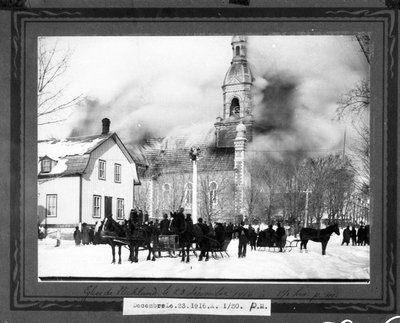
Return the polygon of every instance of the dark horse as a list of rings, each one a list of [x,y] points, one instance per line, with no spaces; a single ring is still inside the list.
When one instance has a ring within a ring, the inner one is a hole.
[[[309,240],[311,240],[315,242],[321,242],[322,246],[322,255],[325,255],[326,247],[332,233],[337,233],[335,234],[340,235],[339,228],[337,224],[333,224],[324,229],[320,230],[315,229],[311,228],[302,228],[300,232],[300,238],[301,242],[300,247],[301,252],[303,248],[307,250],[307,244]]]
[[[193,225],[192,221],[184,218],[184,214],[181,212],[176,213],[170,213],[172,218],[171,225],[170,227],[171,231],[179,236],[179,245],[181,249],[182,261],[190,262],[190,248],[194,242],[199,246],[200,251],[199,262],[205,257],[206,262],[209,260],[209,252],[215,248],[223,244],[224,236],[224,231],[220,234],[223,238],[221,244],[217,239],[216,241],[215,232],[210,230],[207,225],[201,223],[199,218],[199,223]]]
[[[125,237],[125,232],[124,227],[119,225],[115,220],[109,217],[104,220],[106,221],[99,227],[100,234],[100,238],[105,242],[111,246],[112,252],[112,264],[115,264],[115,247],[118,247],[118,251],[119,259],[118,264],[121,264],[121,247],[125,244],[115,240],[121,239]]]
[[[182,262],[187,261],[185,262],[190,262],[190,249],[191,245],[195,242],[195,229],[193,223],[190,221],[185,220],[183,212],[176,212],[174,213],[170,212],[172,218],[170,226],[170,230],[175,234],[179,235],[179,246],[181,249],[182,258]]]
[[[139,246],[149,250],[147,260],[155,261],[154,248],[154,242],[157,240],[155,228],[147,225],[140,225],[130,220],[126,221],[126,238],[129,244],[130,253],[129,260],[132,262],[138,262]]]

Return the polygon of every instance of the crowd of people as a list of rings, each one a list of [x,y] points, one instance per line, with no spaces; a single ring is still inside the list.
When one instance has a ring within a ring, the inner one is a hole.
[[[258,247],[276,247],[282,252],[286,242],[287,231],[278,221],[276,230],[273,229],[273,225],[269,224],[267,229],[260,231],[260,226],[256,229],[250,224],[246,226],[244,220],[238,224],[217,222],[213,225],[205,220],[199,218],[197,223],[201,228],[204,234],[217,234],[221,243],[226,240],[238,239],[238,258],[245,258],[248,244],[253,252]],[[162,235],[172,235],[171,226],[172,218],[165,213],[162,220],[149,221],[149,216],[140,211],[132,209],[128,218],[139,225],[150,227],[157,236]],[[104,221],[97,221],[94,227],[83,223],[80,229],[77,225],[73,234],[73,238],[76,246],[94,244],[94,245],[104,243],[100,235],[100,227],[104,225]],[[364,246],[370,244],[369,237],[369,226],[362,223],[358,228],[347,226],[343,231],[343,236],[342,245]],[[38,234],[40,239],[44,238],[44,232],[43,228],[39,226]],[[187,223],[193,224],[190,214],[186,214],[185,219]],[[56,246],[60,246],[60,233],[58,229],[56,236],[57,241]]]
[[[370,229],[369,225],[364,225],[362,222],[358,229],[356,229],[354,225],[350,230],[350,226],[347,226],[343,231],[343,236],[342,245],[346,244],[348,246],[351,240],[351,245],[356,246],[362,246],[369,245],[370,243]]]

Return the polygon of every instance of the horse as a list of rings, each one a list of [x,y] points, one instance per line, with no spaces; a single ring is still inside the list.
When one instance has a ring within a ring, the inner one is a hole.
[[[115,264],[115,247],[118,247],[118,251],[119,259],[118,264],[121,264],[121,248],[124,244],[115,240],[116,239],[125,237],[125,231],[123,227],[118,224],[115,220],[110,217],[108,217],[103,224],[99,227],[100,237],[101,239],[111,246],[112,252],[112,264]]]
[[[191,221],[185,220],[183,212],[173,212],[175,213],[170,212],[172,219],[170,223],[170,230],[175,234],[179,235],[179,246],[181,249],[182,258],[181,261],[184,262],[186,258],[186,263],[190,262],[190,249],[191,245],[195,242],[195,236],[199,235],[197,228],[193,225]]]
[[[205,224],[199,221],[199,223],[195,224],[194,227],[195,237],[196,243],[200,249],[200,255],[198,260],[201,261],[204,257],[207,262],[209,259],[209,252],[212,252],[213,250],[221,248],[224,240],[220,243],[217,239],[216,232]],[[219,237],[221,237],[220,232],[219,233]]]
[[[303,248],[303,246],[306,251],[307,249],[307,244],[309,240],[311,240],[315,242],[321,242],[322,246],[322,255],[326,255],[326,247],[332,233],[337,233],[335,234],[340,235],[338,224],[333,224],[324,229],[320,230],[315,229],[311,228],[302,228],[300,232],[300,238],[301,242],[300,246],[300,250],[301,252]]]
[[[125,222],[126,226],[126,237],[128,241],[129,245],[130,253],[129,259],[131,262],[138,262],[139,246],[149,250],[148,257],[147,255],[147,260],[155,261],[154,246],[154,242],[157,240],[155,228],[147,225],[142,226],[136,223],[136,224],[129,220]]]
[[[214,231],[209,228],[206,224],[201,223],[199,218],[199,223],[193,224],[191,220],[185,219],[182,212],[174,213],[170,212],[172,219],[170,226],[171,231],[179,236],[179,245],[181,249],[182,258],[181,262],[190,262],[190,246],[194,243],[200,247],[200,255],[198,260],[202,261],[204,257],[207,262],[209,259],[209,252],[216,248],[221,247],[224,241],[220,243],[216,238]],[[225,233],[223,231],[218,233],[218,239],[220,236],[224,240],[225,238]]]

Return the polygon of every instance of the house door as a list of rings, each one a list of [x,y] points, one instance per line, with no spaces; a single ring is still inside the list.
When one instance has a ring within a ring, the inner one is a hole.
[[[104,207],[105,213],[105,217],[111,216],[112,214],[112,197],[106,196],[105,197],[105,209]]]

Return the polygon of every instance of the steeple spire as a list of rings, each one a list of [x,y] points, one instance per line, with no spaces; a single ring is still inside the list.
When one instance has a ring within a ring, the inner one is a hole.
[[[237,62],[246,62],[246,49],[247,37],[245,36],[233,36],[231,43],[233,52],[233,56],[232,63]]]
[[[247,36],[232,36],[231,45],[233,53],[231,64],[226,74],[222,85],[223,103],[222,115],[217,120],[215,125],[217,137],[217,147],[233,147],[236,134],[236,127],[241,121],[248,129],[246,136],[247,140],[251,141],[252,136],[253,110],[253,102],[252,87],[253,77],[247,62]]]

